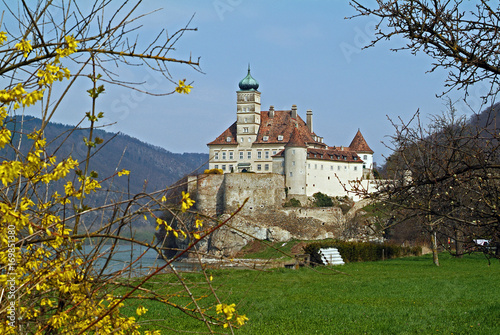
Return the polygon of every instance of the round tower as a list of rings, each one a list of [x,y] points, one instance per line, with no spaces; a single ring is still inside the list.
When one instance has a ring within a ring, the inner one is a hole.
[[[298,128],[294,127],[292,134],[288,143],[285,145],[284,158],[285,185],[287,189],[288,199],[295,198],[303,202],[307,199],[306,192],[306,171],[307,147],[299,132]]]

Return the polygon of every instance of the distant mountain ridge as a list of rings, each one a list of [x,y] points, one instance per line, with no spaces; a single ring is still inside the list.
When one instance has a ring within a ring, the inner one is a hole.
[[[208,154],[198,153],[173,153],[162,148],[148,144],[130,136],[121,133],[115,134],[99,129],[94,129],[93,138],[98,137],[104,140],[103,144],[98,145],[91,150],[94,155],[90,161],[90,169],[99,173],[98,181],[106,178],[123,169],[131,170],[129,178],[115,178],[113,182],[114,188],[134,194],[145,191],[149,192],[165,188],[173,184],[181,178],[198,170],[202,171],[207,168]],[[47,140],[47,154],[56,156],[60,160],[70,155],[82,163],[88,151],[83,139],[89,137],[89,129],[82,128],[56,123],[49,123],[45,129],[45,136]],[[24,116],[23,126],[21,130],[21,116],[16,116],[8,122],[8,128],[15,133],[12,143],[17,146],[20,133],[26,134],[41,128],[42,120],[31,116]],[[21,143],[20,153],[26,153],[33,142],[23,136]],[[2,150],[2,159],[12,159],[15,154],[12,150]]]

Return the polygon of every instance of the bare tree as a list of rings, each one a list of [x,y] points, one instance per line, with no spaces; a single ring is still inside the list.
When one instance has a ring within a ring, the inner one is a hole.
[[[438,245],[448,249],[455,255],[460,256],[465,252],[464,246],[475,247],[474,239],[482,238],[489,239],[494,244],[500,240],[500,217],[498,212],[500,189],[500,172],[498,132],[496,128],[476,127],[463,117],[457,117],[451,102],[448,112],[432,118],[430,126],[422,125],[418,112],[410,122],[395,125],[396,133],[392,138],[393,152],[387,163],[387,175],[388,179],[372,197],[382,200],[396,220],[390,222],[391,225],[406,221],[416,223],[430,234],[435,264],[439,265],[437,255]],[[486,250],[490,255],[495,256],[493,250]]]
[[[498,91],[500,69],[499,64],[500,43],[500,5],[484,0],[476,1],[450,0],[393,0],[387,1],[377,0],[375,4],[368,4],[364,1],[351,0],[351,4],[358,12],[357,16],[372,16],[381,19],[376,27],[376,37],[367,48],[376,45],[379,41],[389,39],[396,36],[405,38],[406,44],[392,50],[408,50],[414,53],[423,52],[430,56],[433,61],[431,71],[440,68],[449,70],[446,93],[454,88],[468,90],[469,86],[479,82],[486,82],[490,84],[490,94],[495,95]]]

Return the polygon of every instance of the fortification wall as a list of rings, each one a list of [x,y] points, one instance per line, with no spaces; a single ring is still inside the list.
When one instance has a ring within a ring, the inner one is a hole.
[[[188,177],[188,185],[187,189],[191,196],[196,201],[195,206],[197,210],[207,215],[219,215],[225,213],[231,213],[238,209],[248,197],[246,205],[242,209],[241,214],[251,214],[255,212],[274,210],[281,207],[285,201],[284,180],[283,175],[273,174],[230,173],[222,175],[201,175]]]
[[[248,198],[247,202],[240,213],[248,215],[256,212],[274,210],[281,207],[285,201],[284,181],[284,177],[281,175],[269,173],[254,174],[244,173],[225,174],[224,193],[224,212],[229,213],[233,212]]]
[[[195,201],[195,208],[200,212],[206,215],[211,216],[219,215],[223,213],[224,201],[224,175],[197,175],[197,176],[188,176],[187,190],[190,194],[191,198]]]

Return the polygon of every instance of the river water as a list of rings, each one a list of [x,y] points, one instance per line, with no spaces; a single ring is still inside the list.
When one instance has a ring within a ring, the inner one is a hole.
[[[115,246],[111,259],[106,268],[105,273],[108,274],[118,271],[124,271],[123,276],[143,276],[166,264],[164,260],[160,258],[158,254],[155,250],[147,248],[141,245],[133,245],[126,243],[128,244],[120,244]],[[94,267],[96,270],[100,270],[108,259],[111,252],[111,245],[103,245],[99,251],[100,256],[94,263]],[[173,262],[172,265],[179,271],[194,271],[199,269],[199,266],[194,265],[181,262]],[[84,245],[82,250],[85,255],[94,250],[94,246]],[[144,255],[138,260],[130,266],[130,264],[144,253]],[[162,272],[169,272],[170,268],[166,267]]]

